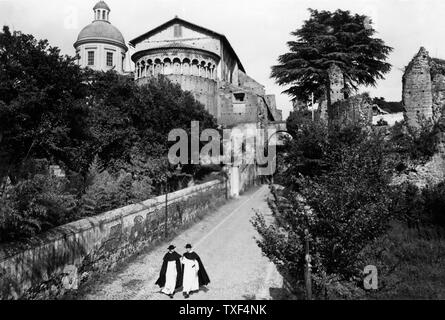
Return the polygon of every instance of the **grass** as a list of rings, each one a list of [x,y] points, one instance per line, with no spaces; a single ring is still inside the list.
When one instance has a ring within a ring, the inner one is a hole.
[[[367,299],[411,299],[418,300],[445,299],[445,239],[442,232],[435,228],[431,227],[424,227],[419,230],[408,229],[406,226],[400,223],[394,223],[388,234],[380,239],[372,246],[366,250],[368,263],[376,265],[378,269],[379,283],[379,289],[374,293],[367,294]]]

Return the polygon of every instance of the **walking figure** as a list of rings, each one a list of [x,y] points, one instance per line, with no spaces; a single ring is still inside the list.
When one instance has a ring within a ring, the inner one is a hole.
[[[181,257],[175,250],[176,246],[170,245],[168,248],[168,252],[164,257],[162,266],[159,277],[156,283],[161,289],[161,293],[168,295],[172,299],[174,296],[175,290],[181,287],[182,283]]]
[[[198,254],[193,251],[191,244],[186,244],[186,251],[183,256],[181,260],[183,267],[183,295],[187,300],[192,292],[198,292],[201,286],[209,285],[210,281],[204,266]]]

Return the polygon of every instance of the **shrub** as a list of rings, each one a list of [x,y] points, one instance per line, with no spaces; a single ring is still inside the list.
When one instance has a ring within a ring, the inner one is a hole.
[[[11,241],[33,236],[39,233],[77,218],[77,201],[74,196],[65,191],[65,187],[66,181],[49,175],[37,174],[34,177],[21,181],[13,187],[9,188],[0,200],[0,242]]]
[[[382,119],[379,120],[376,125],[379,126],[388,126],[388,122],[382,118]]]
[[[421,232],[408,228],[404,224],[395,222],[389,233],[379,239],[363,251],[363,265],[375,265],[378,270],[378,291],[367,294],[367,298],[383,300],[392,299],[426,299],[430,300],[443,299],[445,295],[445,254],[445,241],[443,237],[437,234],[437,228],[421,227]]]
[[[422,190],[412,184],[406,184],[398,188],[394,201],[395,203],[395,217],[399,218],[399,220],[407,224],[410,229],[415,228],[419,230],[423,227],[437,227],[445,229],[445,181],[435,186],[428,186]]]
[[[393,202],[394,200],[394,217],[404,223],[410,228],[419,228],[420,226],[425,205],[421,190],[413,184],[408,183],[395,188],[393,195],[394,195]]]
[[[445,228],[445,181],[435,186],[427,188],[423,191],[423,195],[425,203],[425,214],[430,220],[433,224],[442,228]]]
[[[299,186],[299,179],[300,175],[309,176],[313,176],[320,175],[323,171],[327,170],[328,164],[326,160],[327,144],[328,140],[327,133],[327,128],[323,123],[306,120],[299,118],[299,122],[292,134],[293,138],[291,141],[287,141],[286,146],[286,151],[283,156],[279,155],[278,160],[281,165],[277,167],[276,181],[287,187],[298,190]]]
[[[423,119],[419,119],[420,125],[418,128],[410,126],[405,122],[396,123],[390,130],[390,139],[392,147],[392,151],[397,154],[399,154],[403,161],[412,161],[416,163],[424,163],[430,159],[438,150],[438,125]]]
[[[153,196],[153,176],[157,174],[159,179],[166,173],[156,160],[150,159],[143,161],[139,158],[134,158],[130,164],[125,164],[116,172],[110,172],[104,169],[99,158],[96,156],[88,171],[86,182],[86,189],[84,194],[81,198],[80,211],[83,216],[89,216],[99,214],[131,204],[146,200]]]
[[[391,171],[386,160],[386,147],[382,136],[356,127],[347,127],[320,140],[323,146],[318,160],[326,164],[326,169],[311,175],[303,175],[298,162],[291,164],[286,171],[290,181],[281,195],[276,194],[270,206],[277,218],[275,224],[268,224],[261,215],[257,214],[253,222],[261,237],[258,243],[265,254],[283,270],[297,279],[302,280],[304,261],[305,228],[309,231],[309,239],[314,275],[324,278],[333,274],[341,279],[350,279],[362,272],[357,265],[361,251],[370,243],[386,232],[391,215],[391,191],[389,185]],[[292,142],[299,146],[299,141]],[[295,189],[295,181],[299,187]]]
[[[131,196],[132,182],[131,175],[122,171],[116,175],[111,175],[108,171],[103,169],[97,156],[90,167],[87,177],[87,187],[84,195],[82,196],[80,209],[82,216],[90,216],[103,213],[127,205]]]

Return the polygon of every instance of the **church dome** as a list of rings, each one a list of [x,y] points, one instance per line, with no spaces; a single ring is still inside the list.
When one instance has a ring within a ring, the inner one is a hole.
[[[126,45],[125,40],[121,32],[114,26],[109,22],[109,17],[110,9],[107,4],[103,1],[99,1],[93,8],[94,12],[94,21],[90,24],[81,30],[79,34],[76,43],[73,45],[76,47],[82,44],[89,43],[100,42],[104,42],[116,45],[122,48],[126,51],[129,49]]]
[[[83,42],[83,43],[91,41],[92,42],[99,40],[106,40],[122,45],[120,46],[126,47],[125,41],[123,36],[121,32],[115,27],[107,21],[97,20],[92,23],[84,28],[82,30],[79,34],[76,44]]]

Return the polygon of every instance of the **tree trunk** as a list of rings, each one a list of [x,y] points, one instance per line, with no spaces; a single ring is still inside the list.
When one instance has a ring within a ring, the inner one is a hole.
[[[334,118],[332,105],[331,98],[331,89],[330,84],[329,82],[326,86],[326,97],[327,109],[328,121],[328,125],[329,133],[333,127],[333,118]]]

